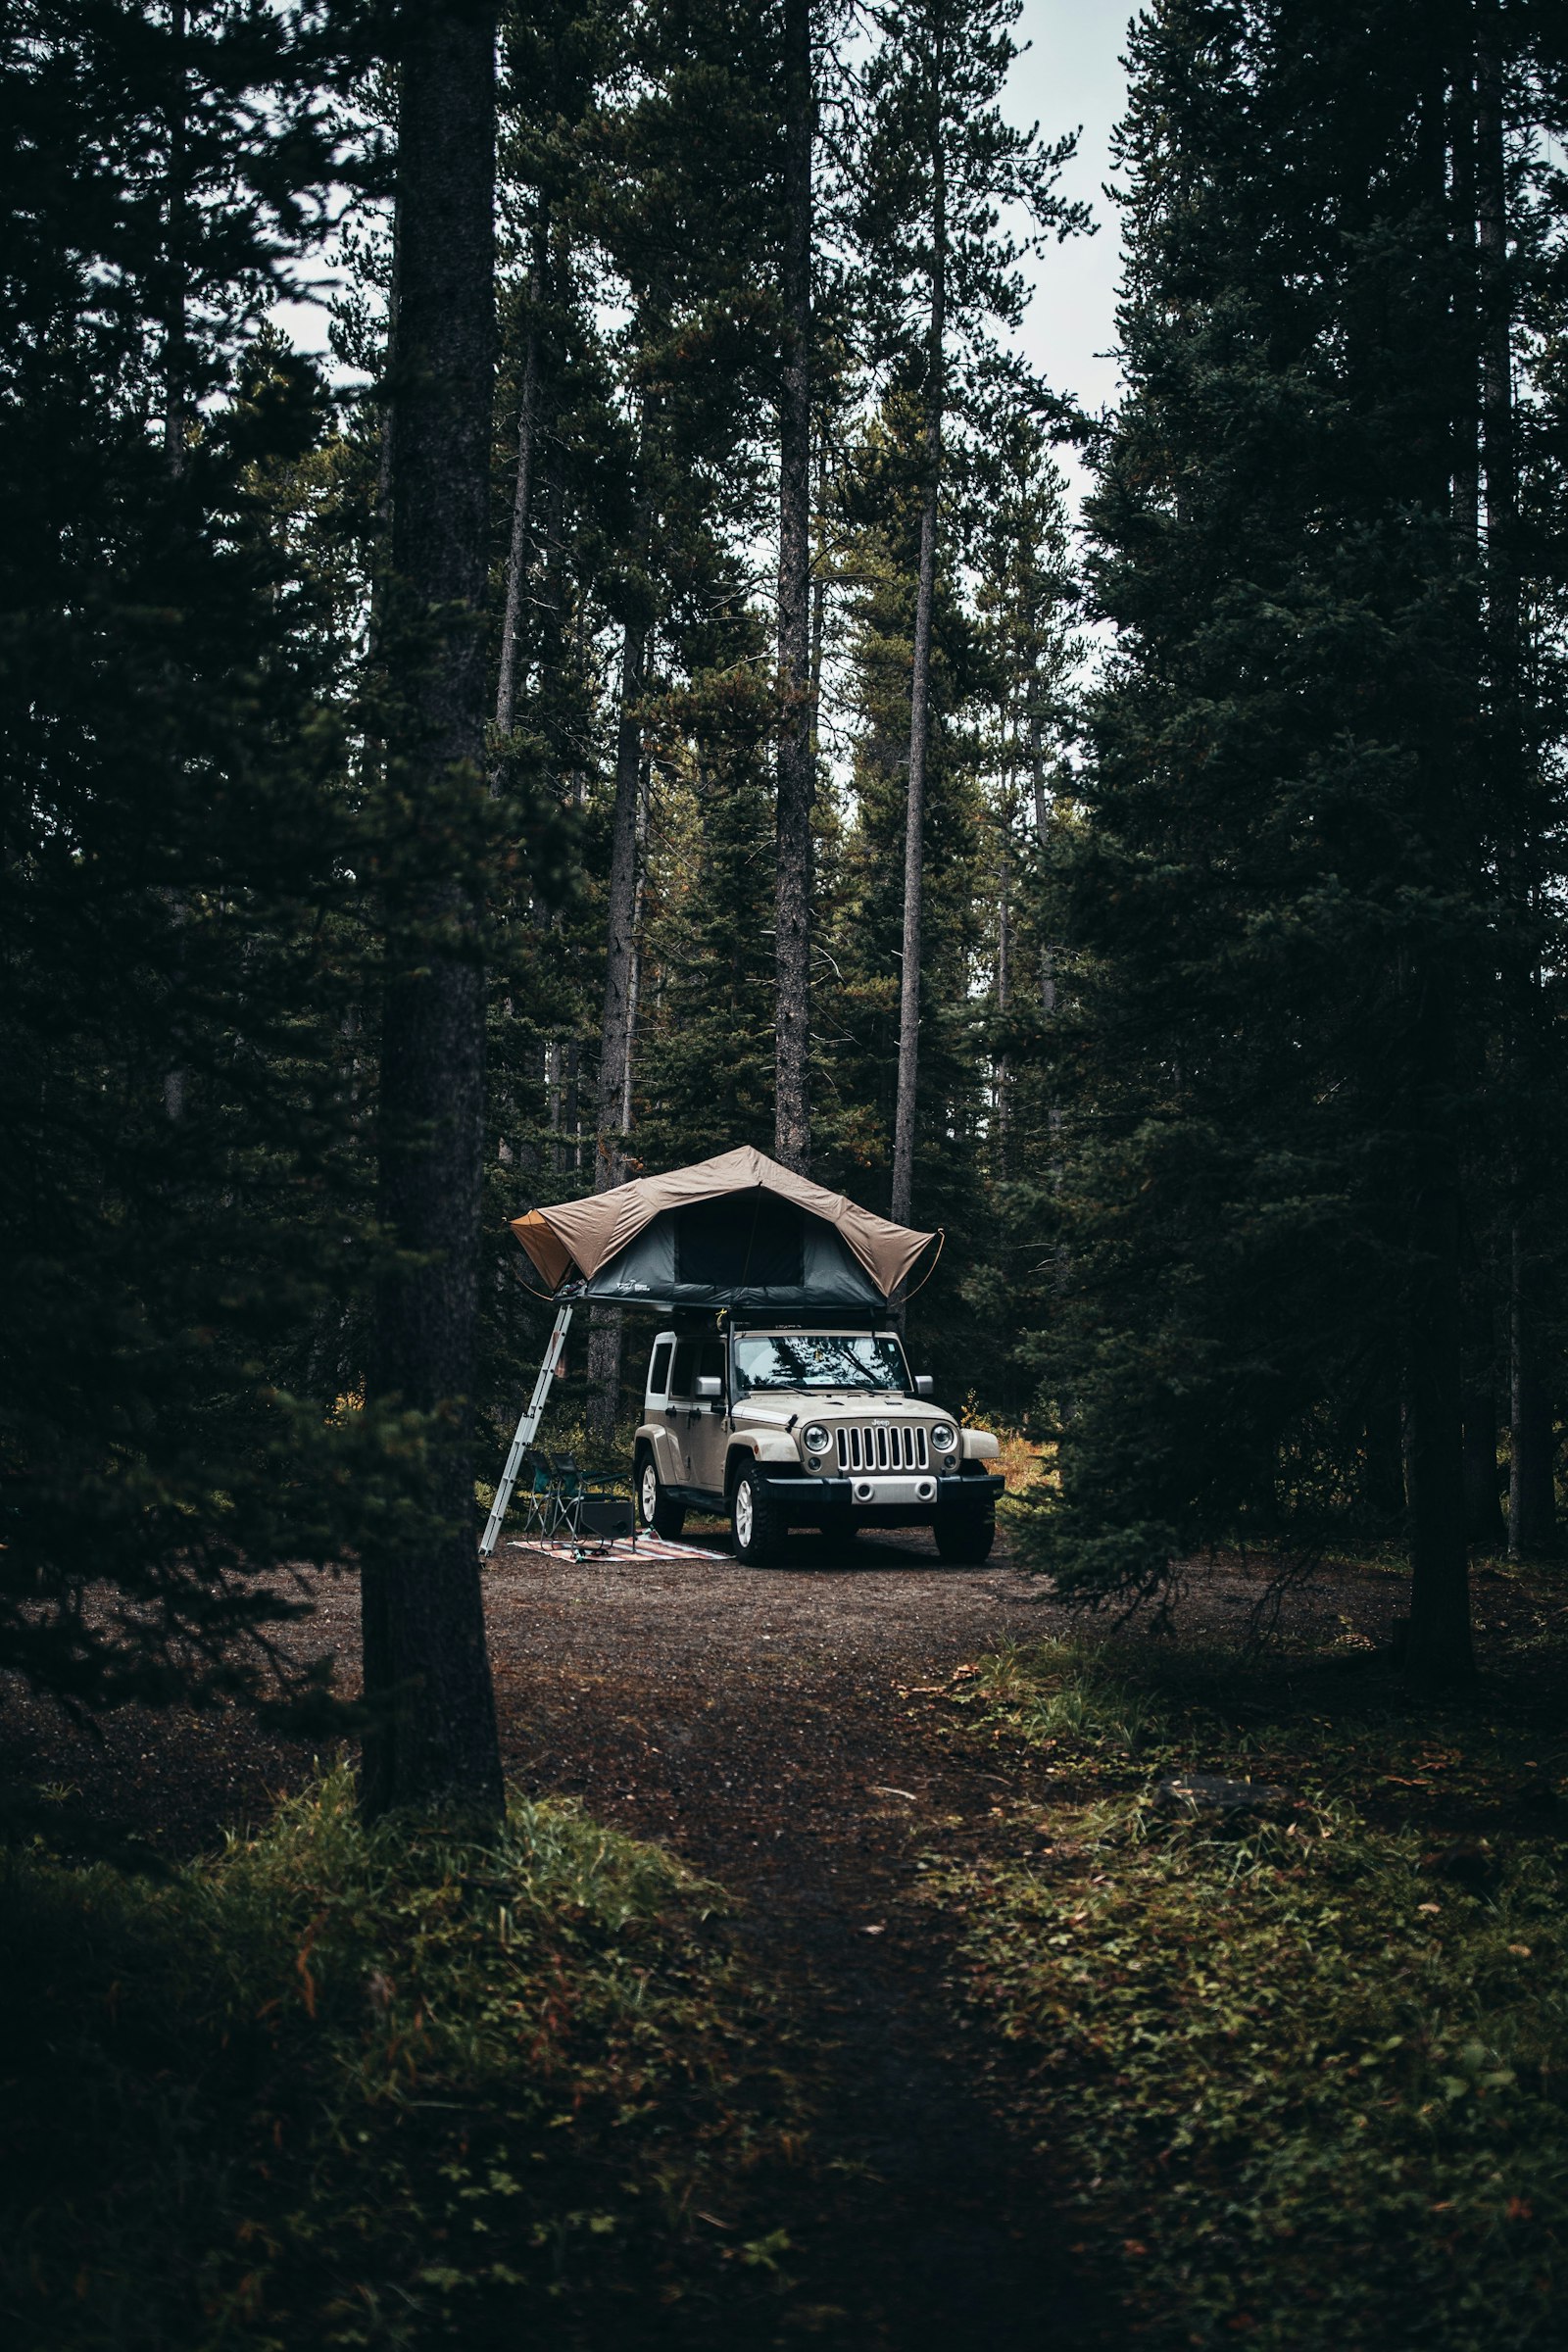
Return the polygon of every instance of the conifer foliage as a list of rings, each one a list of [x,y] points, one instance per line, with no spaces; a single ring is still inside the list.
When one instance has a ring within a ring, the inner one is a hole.
[[[0,263],[0,1049],[6,1315],[0,1327],[0,1660],[75,1702],[256,1688],[293,1560],[345,1561],[365,1574],[371,1809],[500,1800],[473,1515],[549,1325],[504,1230],[525,1208],[749,1141],[949,1240],[907,1320],[917,1352],[1047,1454],[1022,1543],[1083,1599],[1156,1592],[1202,1545],[1252,1540],[1303,1560],[1334,1540],[1409,1544],[1411,1670],[1451,1685],[1469,1677],[1468,1551],[1554,1545],[1567,1323],[1561,1215],[1563,756],[1564,45],[1534,0],[1159,0],[1136,20],[1119,157],[1124,393],[1096,420],[1028,368],[1020,331],[1063,236],[1111,225],[1063,194],[1073,126],[1016,123],[1014,0],[649,0],[389,10],[358,0],[22,0],[0,23],[8,235]],[[642,1335],[602,1317],[563,1387],[612,1457],[634,1399]],[[279,299],[318,287],[331,356],[303,357]],[[1057,455],[1075,437],[1094,468],[1084,533],[1074,534]]]
[[[1318,1540],[1337,1511],[1375,1512],[1402,1452],[1412,1567],[1410,1664],[1431,1680],[1464,1681],[1470,1670],[1462,1425],[1466,1385],[1489,1400],[1496,1373],[1484,1269],[1496,1263],[1512,1133],[1543,1106],[1521,1089],[1518,1004],[1540,994],[1549,899],[1541,862],[1556,760],[1544,744],[1522,773],[1501,634],[1506,550],[1477,512],[1477,480],[1494,465],[1478,412],[1486,363],[1474,172],[1492,11],[1258,7],[1173,0],[1135,33],[1133,107],[1121,140],[1129,240],[1122,322],[1128,389],[1103,452],[1093,509],[1095,595],[1117,634],[1091,716],[1079,821],[1054,860],[1072,958],[1072,1002],[1053,1067],[1073,1130],[1058,1224],[1069,1274],[1048,1358],[1063,1435],[1062,1494],[1041,1521],[1044,1551],[1090,1588],[1154,1582],[1195,1546],[1242,1532]],[[1544,96],[1516,53],[1507,71],[1515,110]],[[1515,133],[1513,188],[1530,150]]]
[[[344,52],[320,48],[308,24],[267,8],[66,6],[6,12],[4,331],[0,335],[0,730],[4,766],[0,1015],[6,1303],[0,1340],[0,1655],[73,1702],[253,1685],[256,1662],[232,1639],[288,1613],[287,1593],[255,1572],[349,1539],[339,1482],[357,1435],[299,1398],[330,1376],[318,1342],[342,1319],[361,1189],[339,1049],[356,914],[344,886],[353,827],[339,796],[350,658],[329,564],[302,558],[299,521],[325,494],[312,470],[329,416],[317,371],[261,328],[284,260],[308,239],[339,169],[329,102]]]

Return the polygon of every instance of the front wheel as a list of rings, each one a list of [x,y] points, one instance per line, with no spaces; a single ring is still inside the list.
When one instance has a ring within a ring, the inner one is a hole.
[[[952,1506],[938,1516],[933,1528],[937,1550],[943,1562],[953,1564],[979,1564],[987,1559],[993,1546],[995,1535],[995,1515],[994,1504],[982,1508]]]
[[[776,1499],[769,1492],[763,1479],[754,1467],[743,1467],[737,1477],[732,1499],[732,1517],[737,1557],[747,1564],[765,1565],[776,1559],[783,1545],[785,1527]]]
[[[684,1527],[685,1506],[669,1498],[660,1479],[651,1449],[643,1451],[637,1468],[636,1483],[639,1520],[644,1530],[667,1541],[677,1541]]]

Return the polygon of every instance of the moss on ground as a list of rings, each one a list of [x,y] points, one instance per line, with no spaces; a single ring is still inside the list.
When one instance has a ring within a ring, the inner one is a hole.
[[[787,2089],[772,2067],[772,2024],[711,1922],[716,1895],[660,1850],[599,1828],[568,1805],[514,1802],[494,1837],[359,1822],[351,1775],[341,1768],[279,1808],[265,1834],[162,1879],[67,1864],[38,1848],[13,1857],[0,1893],[0,1985],[7,2023],[0,2074],[0,2309],[19,2347],[270,2347],[570,2343],[657,2340],[662,2312],[675,2341],[725,2335],[776,2290],[783,2245],[766,2228],[764,2179],[791,2151]]]
[[[1009,1856],[926,1876],[957,1937],[956,1982],[967,2017],[995,2034],[993,2078],[1054,2154],[1092,2256],[1109,2251],[1131,2338],[1175,2347],[1249,2341],[1276,2352],[1504,2352],[1561,2344],[1568,2192],[1568,1853],[1554,1761],[1524,1723],[1411,1708],[1390,1688],[1346,1702],[1344,1668],[1250,1674],[1236,1660],[1051,1643],[987,1659],[955,1695],[991,1740],[1016,1738],[1053,1769],[1052,1801],[1009,1819]],[[1159,1778],[1181,1768],[1285,1784],[1294,1801],[1239,1829],[1170,1818],[1154,1801]]]

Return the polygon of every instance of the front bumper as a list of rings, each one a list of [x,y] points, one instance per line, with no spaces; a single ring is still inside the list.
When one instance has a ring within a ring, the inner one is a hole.
[[[1004,1479],[997,1475],[880,1474],[822,1477],[807,1474],[780,1474],[769,1469],[767,1476],[768,1494],[777,1497],[791,1521],[819,1526],[823,1520],[848,1518],[867,1526],[930,1526],[935,1512],[992,1507],[1005,1487]]]

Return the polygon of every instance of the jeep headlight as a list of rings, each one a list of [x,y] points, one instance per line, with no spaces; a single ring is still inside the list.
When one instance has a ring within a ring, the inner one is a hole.
[[[827,1429],[819,1424],[811,1424],[807,1426],[803,1433],[803,1442],[807,1451],[819,1454],[826,1451],[829,1444],[829,1435]]]
[[[957,1442],[957,1433],[952,1425],[945,1423],[935,1424],[930,1433],[930,1441],[933,1447],[940,1452],[951,1452],[956,1448]]]

